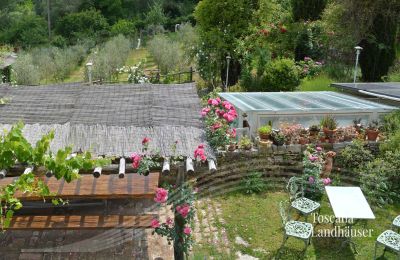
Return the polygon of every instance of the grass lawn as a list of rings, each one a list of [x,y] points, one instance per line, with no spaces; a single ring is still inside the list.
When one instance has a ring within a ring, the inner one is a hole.
[[[298,90],[301,91],[336,91],[336,89],[331,87],[330,84],[333,83],[333,80],[327,76],[323,74],[320,75],[312,79],[303,79]]]
[[[221,204],[222,216],[226,223],[219,225],[227,231],[233,254],[238,251],[263,259],[373,259],[375,241],[377,236],[386,229],[390,228],[391,222],[400,212],[400,204],[393,206],[387,206],[383,209],[377,208],[373,209],[376,219],[363,223],[357,223],[353,229],[371,229],[372,237],[360,238],[353,238],[358,246],[359,254],[354,254],[349,245],[346,245],[341,249],[342,238],[313,237],[311,244],[305,253],[302,252],[304,248],[304,243],[300,240],[294,238],[290,238],[281,249],[283,234],[279,209],[279,201],[287,199],[287,194],[282,192],[267,192],[259,195],[244,195],[240,193],[230,194],[212,199]],[[214,256],[218,259],[232,259],[233,255],[229,256],[220,253],[210,245],[202,248],[195,248],[194,259],[201,259],[200,255]],[[321,215],[333,216],[333,212],[325,196],[322,201]],[[321,223],[314,226],[314,236],[320,229],[332,229],[332,223]],[[235,244],[235,236],[239,236],[249,243],[249,247],[240,246]],[[385,257],[380,259],[396,259],[395,255],[390,252],[386,252]],[[308,222],[313,223],[315,218],[309,215]],[[378,256],[382,255],[383,249],[381,246],[378,250]],[[293,219],[298,219],[297,214],[293,214]],[[305,221],[302,216],[299,221]]]

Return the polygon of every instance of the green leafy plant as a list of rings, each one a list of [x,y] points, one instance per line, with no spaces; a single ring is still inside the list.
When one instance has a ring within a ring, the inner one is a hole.
[[[252,142],[250,138],[246,136],[242,136],[240,139],[238,144],[240,149],[244,149],[247,150],[251,149],[252,145]]]
[[[285,135],[284,134],[280,132],[274,132],[276,131],[272,132],[271,137],[272,140],[274,144],[278,146],[282,146],[285,143],[286,139]]]
[[[263,125],[265,126],[260,126],[262,127],[258,128],[258,133],[264,135],[269,135],[272,131],[272,127],[269,125]]]
[[[327,115],[322,118],[320,123],[323,128],[327,128],[329,130],[334,130],[338,127],[338,123],[336,119],[333,115]]]
[[[263,174],[260,172],[252,172],[242,178],[241,185],[241,189],[244,193],[249,194],[259,193],[265,191],[267,187],[266,181],[263,178]]]
[[[360,140],[354,140],[351,144],[347,146],[342,150],[338,156],[337,160],[338,164],[343,170],[347,171],[351,171],[368,163],[372,161],[374,158],[370,150],[366,149],[364,145],[364,142]]]
[[[290,59],[283,58],[281,59],[276,59],[272,61],[266,66],[264,79],[262,80],[263,86],[267,87],[262,91],[294,91],[300,84],[300,77],[299,72],[296,66],[294,61]]]
[[[14,212],[22,207],[21,201],[14,196],[17,191],[28,194],[37,194],[44,197],[51,195],[47,186],[35,173],[35,169],[43,168],[48,172],[52,172],[57,179],[64,179],[68,182],[79,178],[79,170],[90,170],[98,166],[103,166],[109,164],[111,160],[105,159],[93,159],[89,152],[81,153],[71,157],[72,148],[68,147],[59,150],[54,154],[50,152],[50,144],[54,137],[54,132],[52,131],[45,135],[38,141],[34,147],[31,145],[23,135],[22,130],[24,126],[21,122],[11,128],[11,130],[0,137],[0,169],[5,170],[9,170],[17,164],[29,165],[34,171],[22,175],[10,184],[3,186],[0,190],[0,224],[2,228],[7,227]],[[57,198],[52,201],[58,203]]]

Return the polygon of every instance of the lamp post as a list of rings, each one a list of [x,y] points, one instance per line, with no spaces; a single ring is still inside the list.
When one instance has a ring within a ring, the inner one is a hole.
[[[354,48],[356,51],[356,60],[354,74],[353,83],[356,83],[357,73],[359,58],[359,56],[361,52],[362,49],[363,51],[363,48],[359,46],[357,46]]]
[[[227,65],[226,78],[225,85],[225,89],[228,93],[229,92],[228,87],[229,71],[229,67],[231,58],[229,54],[227,57],[226,55]]]

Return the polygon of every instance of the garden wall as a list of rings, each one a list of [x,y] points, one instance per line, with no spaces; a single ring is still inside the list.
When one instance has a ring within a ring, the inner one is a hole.
[[[252,172],[261,172],[264,178],[271,188],[282,188],[290,176],[301,175],[303,171],[302,159],[304,150],[306,149],[306,145],[289,145],[277,146],[273,145],[270,147],[262,147],[248,151],[237,150],[233,152],[220,151],[217,156],[217,171],[211,174],[206,166],[200,167],[195,167],[195,174],[188,176],[188,179],[197,182],[196,186],[202,188],[202,195],[216,195],[220,193],[225,193],[239,188],[241,182],[245,176]],[[332,175],[339,175],[341,181],[341,185],[352,184],[357,185],[357,179],[351,173],[343,171],[339,172],[333,171]],[[351,143],[340,143],[330,144],[326,143],[321,145],[325,151],[335,151],[338,155],[344,147]],[[373,153],[377,153],[379,144],[375,142],[365,144]],[[173,183],[176,178],[175,173],[167,176],[163,176],[161,182],[166,181]],[[342,167],[334,163],[335,169]]]

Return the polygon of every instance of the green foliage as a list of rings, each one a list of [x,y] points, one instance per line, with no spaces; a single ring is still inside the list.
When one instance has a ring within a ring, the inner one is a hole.
[[[322,27],[320,22],[310,22],[303,25],[298,25],[296,29],[299,31],[295,44],[296,45],[295,50],[295,61],[303,61],[307,57],[311,57],[312,59],[319,60],[322,58],[323,44],[321,40]]]
[[[263,174],[260,172],[252,172],[245,176],[241,182],[240,189],[246,194],[255,194],[260,193],[266,190],[267,186],[266,182],[263,178]]]
[[[167,20],[167,17],[165,16],[162,4],[163,3],[159,0],[154,0],[152,5],[151,5],[149,10],[146,15],[145,20],[145,22],[150,29],[154,30],[157,26],[161,26],[165,24]]]
[[[252,147],[252,142],[250,138],[246,136],[242,136],[240,139],[238,144],[239,148],[243,149],[247,149]]]
[[[382,153],[384,153],[388,151],[394,151],[392,152],[399,151],[400,149],[400,110],[397,110],[385,116],[383,120],[383,128],[387,137],[387,139],[380,145],[380,149]]]
[[[326,128],[330,130],[334,130],[338,127],[338,123],[336,118],[332,115],[325,115],[321,120],[320,125],[324,128]]]
[[[124,65],[127,58],[131,49],[131,44],[129,40],[122,35],[120,35],[112,38],[104,44],[104,46],[96,50],[91,54],[89,58],[93,63],[93,69],[92,74],[93,80],[105,81],[109,81],[116,80],[119,74],[119,69]],[[85,73],[85,77],[87,77],[87,73]]]
[[[327,0],[292,0],[292,11],[294,20],[297,21],[303,20],[304,21],[311,20],[311,21],[319,19],[327,3]]]
[[[300,84],[300,76],[297,68],[293,60],[284,58],[279,58],[281,59],[276,59],[271,62],[266,66],[264,79],[260,91],[294,91]]]
[[[50,144],[54,137],[54,132],[50,132],[42,137],[33,147],[23,135],[22,131],[24,124],[20,123],[11,127],[11,130],[0,137],[0,169],[8,170],[17,164],[21,164],[31,166],[34,170],[43,167],[47,171],[52,172],[57,179],[65,179],[65,181],[70,182],[75,179],[79,178],[79,170],[89,170],[97,166],[103,166],[110,163],[109,160],[104,159],[94,160],[89,152],[79,154],[74,157],[69,156],[72,152],[72,148],[67,147],[58,151],[53,155],[50,151]],[[47,185],[39,178],[32,172],[22,175],[9,185],[3,186],[0,190],[0,224],[2,228],[7,227],[14,212],[22,207],[22,203],[14,196],[17,191],[29,194],[36,194],[43,197],[51,195]]]
[[[106,19],[99,11],[93,10],[88,10],[77,13],[72,13],[65,16],[58,21],[56,25],[56,32],[58,33],[66,39],[68,39],[68,44],[76,44],[79,40],[92,39],[98,42],[109,34],[110,27]]]
[[[8,26],[5,32],[0,36],[0,40],[5,42],[14,44],[25,48],[37,46],[46,43],[48,40],[46,21],[42,18],[33,14],[28,14],[26,15],[22,15],[17,18],[13,20],[12,24]]]
[[[178,70],[181,68],[184,62],[184,54],[179,45],[168,37],[164,35],[156,35],[147,43],[147,47],[159,69],[162,74],[167,74],[170,72]]]
[[[13,65],[12,74],[12,78],[14,82],[18,85],[38,85],[40,80],[40,71],[37,65],[34,64],[33,58],[31,54],[27,53],[21,53],[16,61]]]
[[[360,65],[362,73],[362,79],[367,82],[382,81],[382,77],[388,74],[389,68],[393,65],[396,55],[395,47],[397,30],[396,21],[397,18],[391,17],[384,14],[380,14],[376,16],[371,29],[371,34],[369,38],[364,40],[360,44],[364,49],[360,58]]]
[[[261,126],[258,130],[258,133],[263,134],[270,134],[272,131],[272,126],[270,125],[263,125],[265,126]]]
[[[225,75],[226,57],[228,54],[232,57],[231,62],[230,85],[236,84],[241,68],[237,66],[239,58],[235,52],[237,44],[237,40],[243,36],[248,32],[249,26],[254,8],[252,1],[248,0],[202,0],[197,6],[195,12],[195,16],[200,35],[200,39],[203,44],[198,65],[199,69],[208,73],[201,74],[208,76],[206,80],[212,79],[217,75],[221,75],[223,81]],[[202,57],[206,57],[206,61],[202,60]],[[208,66],[212,64],[215,66]]]
[[[116,36],[117,36],[120,34],[121,34],[128,37],[132,37],[135,35],[136,31],[136,25],[134,21],[125,19],[121,19],[111,26],[111,35]]]
[[[381,207],[393,202],[393,198],[397,195],[393,191],[391,186],[392,184],[390,178],[394,173],[395,175],[396,170],[389,162],[379,158],[373,161],[366,164],[365,167],[360,168],[360,174],[361,188],[371,203]]]
[[[371,151],[365,148],[363,141],[359,140],[354,140],[351,144],[345,147],[340,153],[337,159],[338,163],[343,170],[348,171],[352,171],[359,167],[361,167],[366,164],[374,160],[374,156],[372,155]]]

